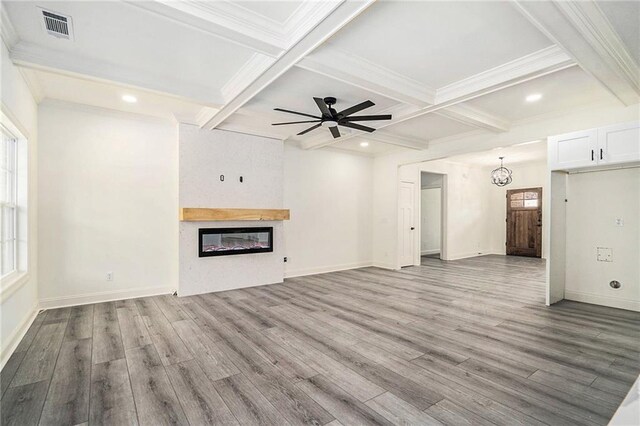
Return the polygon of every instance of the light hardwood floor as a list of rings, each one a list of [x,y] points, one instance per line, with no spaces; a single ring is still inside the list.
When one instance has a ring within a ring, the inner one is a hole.
[[[291,279],[282,284],[183,298],[162,296],[51,310],[40,314],[1,373],[1,425],[12,425],[187,424],[270,424],[361,425],[365,424],[584,425],[606,424],[640,371],[640,314],[568,301],[549,308],[543,305],[544,262],[538,259],[487,256],[451,262],[425,258],[422,266],[393,271],[369,268]]]

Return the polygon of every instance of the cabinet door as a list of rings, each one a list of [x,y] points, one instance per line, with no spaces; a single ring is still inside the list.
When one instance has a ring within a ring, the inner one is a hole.
[[[598,129],[590,129],[552,137],[548,139],[548,159],[551,170],[562,170],[592,166],[597,164],[597,158],[596,154]]]
[[[607,127],[599,129],[598,138],[598,150],[597,155],[599,164],[613,164],[640,161],[640,123],[626,123]]]

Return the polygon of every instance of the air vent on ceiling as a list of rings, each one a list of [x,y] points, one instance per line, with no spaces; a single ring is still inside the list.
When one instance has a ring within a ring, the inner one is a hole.
[[[72,40],[73,38],[72,24],[71,17],[63,15],[42,9],[41,9],[43,20],[43,25],[46,32],[54,37]]]

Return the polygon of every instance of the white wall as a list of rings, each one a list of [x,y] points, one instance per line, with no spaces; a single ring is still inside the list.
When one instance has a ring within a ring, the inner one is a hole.
[[[566,273],[565,298],[575,300],[640,311],[640,168],[572,174],[568,176],[568,187],[566,217],[567,236],[566,243]],[[613,262],[596,262],[596,247],[604,247],[613,249]],[[614,290],[608,285],[611,280],[621,281],[622,285],[620,289]],[[623,219],[624,226],[616,226],[616,218]]]
[[[441,188],[421,188],[421,221],[420,226],[421,234],[421,255],[440,253],[441,237]]]
[[[284,205],[291,210],[291,220],[284,223],[286,254],[288,261],[285,265],[285,275],[289,277],[371,265],[372,261],[372,208],[373,186],[372,178],[373,162],[371,158],[334,150],[320,150],[308,151],[286,144],[284,152]]]
[[[40,296],[42,306],[57,306],[168,292],[177,288],[178,189],[177,134],[175,126],[165,121],[72,104],[43,102],[39,110],[40,149],[39,154],[39,182],[40,206],[38,223],[40,232],[39,256]],[[106,281],[106,272],[113,272],[113,281]]]
[[[513,172],[513,183],[504,187],[499,187],[489,183],[490,172],[496,167],[488,167],[484,169],[485,179],[488,189],[489,202],[488,221],[487,225],[488,227],[489,249],[492,253],[499,254],[506,254],[506,191],[509,190],[539,187],[543,188],[543,200],[547,190],[547,169],[545,160],[535,162],[512,164],[507,165]],[[543,205],[542,227],[543,233],[543,238],[545,238],[544,230],[547,225],[547,221],[546,212]],[[543,247],[542,258],[546,257],[543,240]]]
[[[179,187],[179,207],[230,208],[254,208],[283,209],[283,141],[219,130],[212,131],[189,125],[179,125],[180,170]],[[229,221],[225,222],[180,222],[179,253],[179,292],[181,296],[282,282],[284,274],[284,242],[282,221]],[[270,253],[260,253],[214,257],[198,257],[198,228],[261,227],[274,227],[274,251]],[[225,175],[224,182],[220,181],[220,175]],[[244,183],[239,182],[239,176],[243,176]]]
[[[37,211],[38,207],[37,190],[37,150],[38,146],[37,105],[25,81],[11,61],[8,52],[4,43],[0,42],[1,55],[0,60],[0,96],[2,103],[2,112],[10,118],[28,140],[28,243],[29,248],[27,274],[8,292],[3,291],[0,300],[0,368],[2,368],[28,328],[36,313],[38,297],[37,244],[38,240],[37,229]],[[7,283],[2,282],[3,288]]]

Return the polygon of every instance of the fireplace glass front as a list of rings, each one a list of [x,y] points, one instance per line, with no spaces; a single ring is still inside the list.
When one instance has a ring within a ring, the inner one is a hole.
[[[204,228],[199,229],[199,257],[230,255],[252,253],[273,252],[273,227],[260,227],[258,228]]]

